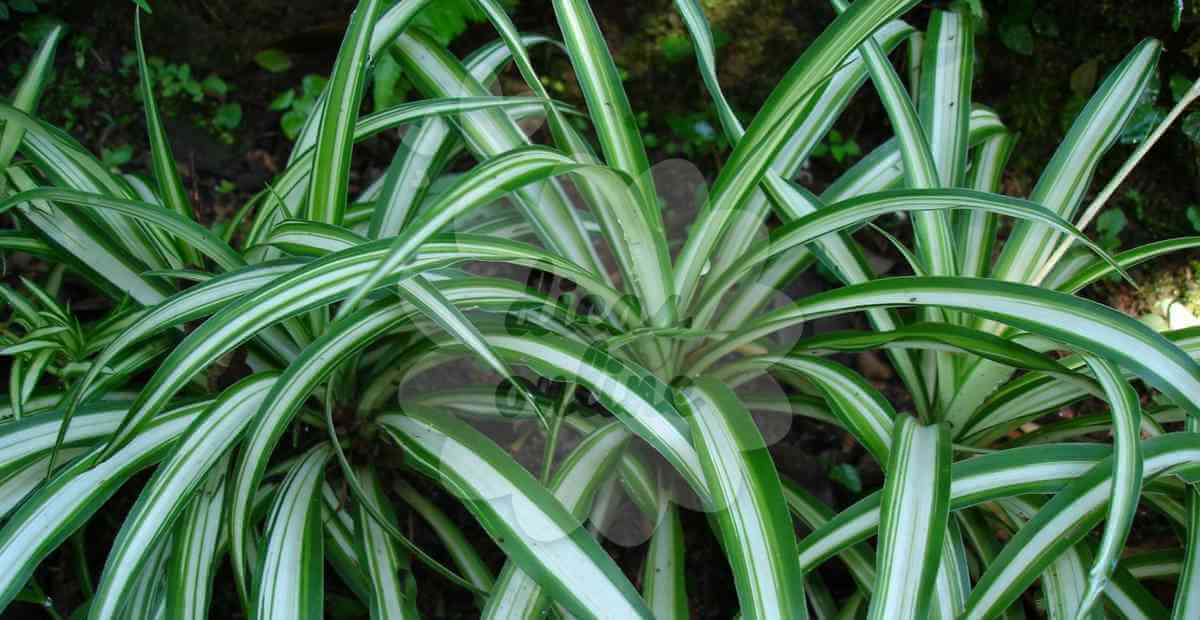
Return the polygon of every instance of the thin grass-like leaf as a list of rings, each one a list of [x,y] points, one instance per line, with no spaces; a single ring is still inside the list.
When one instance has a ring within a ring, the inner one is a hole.
[[[162,123],[154,96],[153,80],[147,65],[141,30],[141,11],[135,11],[135,22],[134,31],[142,101],[145,109],[146,127],[150,142],[153,169],[163,203],[169,209],[185,219],[196,220],[178,171],[171,149],[168,137]],[[194,249],[187,245],[180,243],[179,250],[190,264],[197,264],[198,258]]]

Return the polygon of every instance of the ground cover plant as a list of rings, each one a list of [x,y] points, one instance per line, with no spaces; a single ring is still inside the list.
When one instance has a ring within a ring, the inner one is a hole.
[[[833,0],[838,14],[752,115],[730,108],[717,77],[714,40],[700,2],[675,1],[730,151],[689,222],[675,235],[664,217],[664,196],[602,33],[585,0],[553,0],[556,36],[522,34],[496,0],[476,0],[498,39],[460,59],[415,21],[429,0],[361,0],[284,170],[217,233],[197,224],[159,112],[139,29],[136,49],[153,167],[149,176],[119,174],[60,130],[37,119],[37,103],[63,31],[52,29],[0,115],[2,246],[55,264],[48,279],[4,287],[9,400],[0,433],[0,607],[37,602],[52,616],[203,618],[218,592],[230,590],[247,618],[317,618],[364,609],[373,619],[439,615],[421,606],[423,590],[454,587],[484,617],[690,617],[684,512],[703,512],[736,591],[740,617],[992,618],[999,617],[1200,617],[1200,499],[1193,485],[1200,470],[1200,328],[1162,331],[1079,295],[1088,285],[1200,241],[1186,236],[1111,254],[1082,233],[1155,141],[1200,92],[1192,85],[1112,178],[1093,179],[1102,158],[1126,128],[1156,67],[1161,45],[1148,39],[1107,70],[1027,198],[999,193],[1006,162],[1019,143],[994,112],[972,100],[974,12],[970,2],[937,7],[922,25],[903,21],[916,0]],[[884,488],[838,512],[783,475],[767,448],[794,415],[838,426],[880,465]],[[874,91],[895,134],[818,195],[792,180],[816,148],[841,143],[830,131],[854,92]],[[39,566],[139,485],[93,583],[86,561],[76,570],[88,597],[78,610],[61,610],[41,592]],[[407,130],[384,175],[353,196],[348,181],[356,142],[402,127]],[[570,61],[584,100],[575,106],[550,96],[529,54],[538,45],[559,49]],[[907,395],[899,408],[836,354],[882,349]],[[364,94],[384,57],[422,97],[363,114]],[[633,564],[602,544],[612,514],[623,501],[637,508],[631,527],[651,532]],[[908,264],[910,276],[877,277],[858,242],[864,235],[884,235]],[[1130,552],[1127,544],[1135,519],[1150,514],[1172,526],[1175,545]],[[782,291],[805,270],[821,268],[842,283],[826,292],[789,298]],[[807,335],[794,329],[817,318],[862,313],[870,328]],[[84,287],[111,299],[101,313],[66,304],[68,287]],[[510,62],[529,91],[498,96],[488,87]],[[474,522],[460,522],[430,501],[430,489],[453,496]],[[888,54],[906,48],[917,62],[902,80]],[[1030,424],[1078,402],[1084,415],[1047,424]],[[335,580],[355,597],[346,612],[326,594]],[[876,226],[885,216],[911,223],[901,239]],[[470,539],[466,527],[482,528],[491,542]]]

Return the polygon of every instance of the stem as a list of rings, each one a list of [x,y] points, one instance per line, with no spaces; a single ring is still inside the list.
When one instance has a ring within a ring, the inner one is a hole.
[[[342,470],[343,477],[355,499],[371,518],[390,536],[419,561],[448,580],[478,595],[487,594],[472,583],[463,578],[427,553],[402,533],[397,526],[387,519],[375,505],[366,499],[366,494],[353,469],[341,445],[341,441],[333,421],[333,409],[334,395],[332,382],[327,382],[325,391],[324,420],[336,461]]]
[[[1147,153],[1193,101],[1200,97],[1200,79],[1197,79],[1152,133],[1139,145],[1109,182],[1089,205],[1077,222],[1076,227],[1082,231],[1092,220]],[[1069,238],[1063,240],[1032,281],[1034,285],[1040,284],[1072,245],[1073,240]]]
[[[71,542],[76,558],[76,568],[80,575],[82,589],[85,598],[91,597],[94,593],[94,585],[90,572],[86,554],[84,536],[84,530],[82,527],[71,536]]]
[[[557,448],[559,433],[568,405],[574,398],[577,384],[571,382],[566,387],[555,411],[548,431],[544,450],[541,477],[542,485],[548,485]]]

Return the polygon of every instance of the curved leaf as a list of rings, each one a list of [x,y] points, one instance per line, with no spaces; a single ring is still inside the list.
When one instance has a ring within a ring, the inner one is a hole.
[[[763,441],[749,414],[728,388],[713,380],[699,379],[683,390],[680,402],[692,427],[693,436],[713,502],[711,507],[727,558],[733,571],[742,618],[807,618],[807,609],[803,586],[803,576],[795,559],[796,542],[779,476]]]
[[[411,408],[406,415],[383,415],[377,421],[402,446],[413,467],[455,492],[506,555],[576,617],[586,618],[608,616],[650,618],[649,610],[617,566],[565,508],[525,470],[495,444],[461,421],[432,412]]]
[[[1200,403],[1191,396],[1200,393],[1200,365],[1164,337],[1138,321],[1098,303],[1022,284],[969,278],[899,277],[878,280],[811,296],[792,305],[761,317],[708,351],[693,367],[703,368],[743,343],[801,321],[879,306],[938,306],[956,309],[1003,322],[1107,358],[1130,370],[1167,395],[1179,406],[1200,416]]]
[[[293,618],[299,620],[314,620],[324,617],[324,576],[323,537],[319,493],[326,464],[332,454],[332,449],[326,442],[310,449],[293,465],[278,491],[265,527],[266,542],[255,586],[256,602],[254,618]]]

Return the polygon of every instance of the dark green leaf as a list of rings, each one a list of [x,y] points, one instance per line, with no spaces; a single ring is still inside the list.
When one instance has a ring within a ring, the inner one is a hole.
[[[1000,26],[1000,37],[1005,46],[1018,53],[1025,55],[1032,55],[1034,43],[1032,31],[1028,25],[1022,23],[1002,22]]]
[[[1200,144],[1200,111],[1194,111],[1184,116],[1181,126],[1181,131],[1195,144]]]
[[[292,61],[289,55],[280,50],[272,48],[260,51],[254,57],[255,62],[261,67],[273,73],[280,73],[288,70],[292,65]]]
[[[828,475],[831,480],[841,485],[856,494],[861,493],[862,489],[862,482],[857,470],[854,466],[847,463],[840,463],[832,466],[829,471]]]
[[[219,128],[229,130],[235,129],[241,124],[242,116],[242,109],[239,103],[235,102],[220,105],[215,112],[213,119],[214,125]]]

